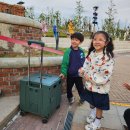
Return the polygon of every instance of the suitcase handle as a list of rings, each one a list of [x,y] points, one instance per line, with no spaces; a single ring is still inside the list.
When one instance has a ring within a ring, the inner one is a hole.
[[[39,41],[29,40],[28,43],[29,47],[28,58],[28,87],[30,84],[30,45],[33,44],[37,44],[41,45],[41,57],[40,70],[41,68],[40,75],[40,89],[42,86],[42,73],[43,59],[43,48],[45,44],[44,42]]]
[[[42,46],[43,48],[45,44],[45,43],[41,41],[29,40],[28,43],[28,45],[34,44],[38,44]]]

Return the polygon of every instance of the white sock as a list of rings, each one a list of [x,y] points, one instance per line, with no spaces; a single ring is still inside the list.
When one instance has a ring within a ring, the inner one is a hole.
[[[96,117],[96,108],[91,109],[93,108],[91,108],[90,116],[91,115],[94,117]]]
[[[98,119],[96,118],[94,122],[95,125],[98,126],[100,124],[101,120],[102,119]]]

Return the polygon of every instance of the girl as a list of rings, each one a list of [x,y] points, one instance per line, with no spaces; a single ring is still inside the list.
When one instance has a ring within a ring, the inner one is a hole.
[[[79,75],[84,77],[85,81],[85,91],[81,94],[82,98],[89,102],[91,110],[90,114],[89,115],[86,119],[86,120],[89,124],[85,126],[85,129],[88,130],[95,130],[100,128],[101,126],[100,119],[101,121],[103,110],[109,110],[109,95],[108,95],[110,87],[110,78],[112,74],[114,63],[114,61],[113,56],[114,58],[113,50],[114,48],[112,40],[106,32],[102,31],[98,31],[93,35],[91,45],[89,49],[88,54],[86,58],[83,66],[79,71]]]

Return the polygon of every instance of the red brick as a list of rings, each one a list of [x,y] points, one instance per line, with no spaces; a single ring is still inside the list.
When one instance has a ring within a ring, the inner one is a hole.
[[[7,88],[5,89],[10,89],[14,90],[16,88],[15,85],[10,85],[5,87]]]
[[[3,81],[4,81],[3,77],[0,77],[0,82]]]
[[[24,76],[28,75],[28,72],[22,72],[21,71],[20,76]]]
[[[19,83],[19,81],[10,81],[10,85],[18,85]]]
[[[12,94],[12,90],[10,89],[2,89],[2,90],[4,94],[5,95],[11,94],[10,95]]]
[[[10,73],[11,78],[13,76],[19,76],[21,74],[18,72],[14,72],[16,73]]]
[[[13,72],[13,70],[12,69],[8,69],[4,68],[6,69],[2,69],[2,72],[6,73],[7,72]]]
[[[13,28],[13,34],[15,34],[16,36],[16,32],[19,32],[19,28]]]
[[[12,79],[9,77],[3,77],[3,81],[10,81]]]
[[[8,73],[1,73],[0,71],[0,77],[4,77],[8,76]]]
[[[25,15],[24,11],[26,9],[22,6],[16,5],[12,5],[2,2],[0,2],[0,12],[8,13],[20,16],[24,16]],[[7,10],[8,10],[8,11],[7,12]]]
[[[17,36],[22,36],[22,33],[17,33]]]
[[[22,72],[26,69],[22,68],[16,68],[18,69],[13,69],[13,72]]]
[[[0,85],[8,85],[10,83],[7,81],[2,81],[1,80]]]
[[[19,93],[19,90],[13,89],[15,90],[12,90],[13,95],[15,92],[15,95]]]

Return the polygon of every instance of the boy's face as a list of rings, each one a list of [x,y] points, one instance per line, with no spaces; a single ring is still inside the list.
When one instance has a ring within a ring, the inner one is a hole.
[[[80,40],[76,38],[72,38],[71,41],[71,45],[73,49],[78,49],[79,45],[81,44]]]

